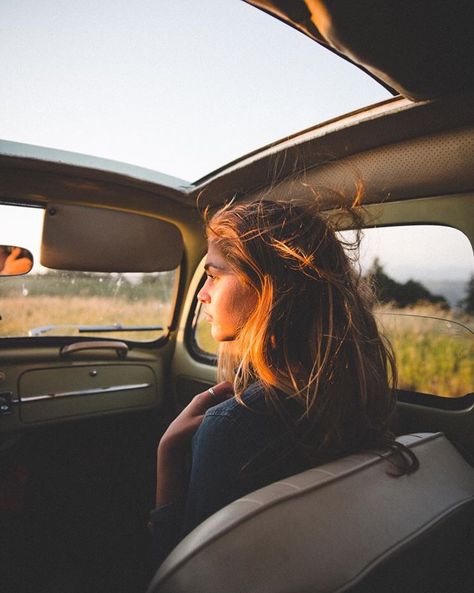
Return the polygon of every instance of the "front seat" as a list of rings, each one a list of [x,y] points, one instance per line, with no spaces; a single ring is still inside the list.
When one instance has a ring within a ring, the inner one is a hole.
[[[151,582],[148,593],[316,593],[320,592],[369,593],[401,592],[454,593],[473,591],[474,517],[474,470],[441,433],[407,435],[396,440],[412,449],[421,464],[417,472],[394,478],[387,455],[372,453],[356,454],[304,472],[272,484],[235,501],[206,520],[184,539],[167,558]]]

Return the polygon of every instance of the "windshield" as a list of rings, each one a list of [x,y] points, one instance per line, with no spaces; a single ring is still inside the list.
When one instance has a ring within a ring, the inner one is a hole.
[[[2,85],[0,100],[1,135],[3,139],[94,155],[142,166],[190,181],[196,180],[228,162],[264,145],[347,112],[389,98],[389,93],[366,74],[291,28],[243,2],[215,0],[159,2],[155,0],[138,0],[126,3],[84,0],[80,2],[3,0],[0,11],[2,24],[0,74]]]

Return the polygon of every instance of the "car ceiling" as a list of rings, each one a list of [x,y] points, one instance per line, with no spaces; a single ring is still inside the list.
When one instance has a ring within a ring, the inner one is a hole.
[[[362,68],[394,93],[413,100],[422,100],[474,90],[474,67],[472,5],[471,0],[458,0],[449,2],[436,0],[362,0],[353,1],[340,0],[244,0],[299,30],[319,43]]]

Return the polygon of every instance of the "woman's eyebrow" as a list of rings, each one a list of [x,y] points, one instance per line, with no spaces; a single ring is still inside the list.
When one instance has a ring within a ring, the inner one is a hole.
[[[213,268],[217,270],[225,271],[228,269],[224,266],[215,264],[211,262],[207,262],[204,266],[205,271],[208,271],[209,268]]]

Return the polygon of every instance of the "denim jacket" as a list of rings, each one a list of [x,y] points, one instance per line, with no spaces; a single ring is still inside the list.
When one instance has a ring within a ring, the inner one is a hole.
[[[153,510],[150,516],[153,533],[154,560],[158,566],[175,545],[188,533],[205,519],[231,502],[274,481],[303,470],[309,467],[295,440],[292,420],[300,411],[293,400],[288,399],[283,393],[278,393],[286,412],[283,418],[271,404],[266,402],[263,390],[259,383],[255,383],[246,390],[242,396],[243,405],[233,397],[209,409],[193,438],[189,484],[184,507],[173,504],[164,505]]]

